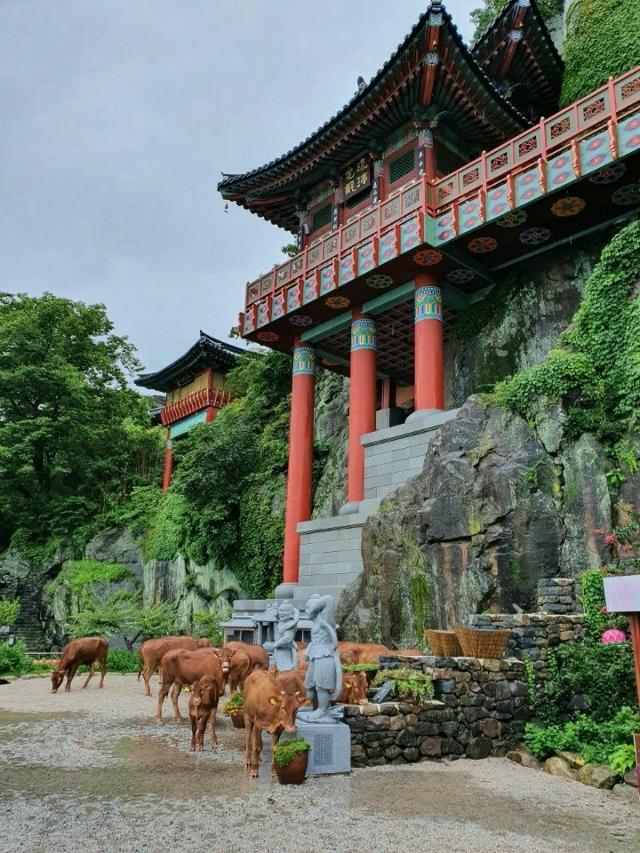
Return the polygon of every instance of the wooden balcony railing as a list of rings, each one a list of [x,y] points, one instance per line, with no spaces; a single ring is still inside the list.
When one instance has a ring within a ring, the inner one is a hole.
[[[160,418],[163,425],[168,425],[208,407],[221,408],[228,404],[231,400],[231,395],[229,391],[222,389],[201,389],[179,400],[164,407],[161,412]]]
[[[640,66],[613,80],[586,97],[530,128],[511,140],[446,176],[428,183],[425,178],[416,179],[309,246],[303,251],[246,286],[244,333],[249,332],[317,298],[325,292],[323,282],[332,288],[351,280],[360,272],[371,269],[388,257],[395,257],[404,250],[404,228],[413,228],[420,243],[424,242],[424,216],[419,217],[416,225],[406,226],[418,210],[434,219],[452,210],[454,223],[452,231],[454,238],[459,233],[456,227],[458,208],[469,199],[478,198],[483,213],[487,192],[496,184],[506,181],[510,185],[509,208],[517,207],[512,185],[516,176],[527,169],[538,168],[541,193],[546,191],[546,160],[569,150],[574,167],[579,159],[581,140],[606,129],[613,160],[618,157],[616,125],[640,100]],[[359,251],[367,252],[366,244],[372,244],[374,258],[370,267]],[[416,245],[413,235],[407,242],[410,248]]]

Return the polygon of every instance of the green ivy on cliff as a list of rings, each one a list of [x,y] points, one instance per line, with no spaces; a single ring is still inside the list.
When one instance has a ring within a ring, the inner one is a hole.
[[[640,266],[640,223],[636,221],[621,230],[605,248],[586,285],[582,300],[571,325],[561,337],[559,344],[542,363],[498,383],[495,388],[495,401],[532,420],[534,407],[540,402],[551,403],[562,398],[567,412],[565,430],[568,437],[574,437],[585,431],[593,431],[611,449],[621,438],[640,402],[640,301],[638,291],[638,270]]]
[[[493,22],[503,9],[512,0],[483,0],[482,7],[477,8],[471,12],[470,16],[471,20],[474,25],[474,33],[471,41],[476,42],[482,34]],[[537,6],[543,18],[548,21],[562,10],[563,0],[537,0]]]
[[[640,63],[640,3],[636,0],[575,0],[567,13],[567,34],[564,47],[565,70],[561,95],[561,105],[568,105],[585,96],[595,89],[606,83],[609,77],[616,77]]]

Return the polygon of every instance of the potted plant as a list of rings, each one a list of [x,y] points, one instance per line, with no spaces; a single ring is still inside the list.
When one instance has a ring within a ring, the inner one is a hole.
[[[229,716],[234,727],[237,728],[244,728],[244,714],[243,709],[244,703],[243,694],[239,691],[235,691],[231,696],[229,700],[224,707],[223,711],[224,715]]]
[[[273,764],[280,784],[303,784],[306,774],[310,744],[302,738],[297,737],[289,740],[282,741],[275,746],[273,753],[274,759]]]

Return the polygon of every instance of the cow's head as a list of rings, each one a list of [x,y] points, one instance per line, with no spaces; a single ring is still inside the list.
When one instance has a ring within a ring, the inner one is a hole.
[[[65,676],[65,671],[57,669],[52,671],[51,677],[52,687],[52,693],[56,693],[63,681]]]
[[[196,643],[198,648],[204,648],[213,647],[213,645],[212,641],[207,638],[199,638],[201,639],[197,639]]]
[[[270,696],[268,701],[272,707],[274,718],[272,724],[266,727],[270,734],[282,726],[286,732],[294,732],[296,728],[295,716],[299,708],[306,702],[306,698],[300,690],[290,694],[282,689],[279,694]]]
[[[204,704],[207,707],[211,707],[215,701],[218,688],[216,682],[211,676],[205,675],[191,685],[191,691],[190,704],[197,708]]]
[[[225,679],[227,679],[229,674],[231,661],[237,650],[227,647],[223,647],[219,654],[220,660],[221,658],[222,672]]]

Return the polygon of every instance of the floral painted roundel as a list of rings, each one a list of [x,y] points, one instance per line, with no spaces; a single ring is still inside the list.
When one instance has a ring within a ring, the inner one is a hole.
[[[474,253],[483,254],[492,252],[498,247],[498,241],[491,237],[479,237],[471,240],[468,244],[468,250]]]
[[[569,196],[558,200],[551,206],[551,212],[555,215],[562,218],[569,217],[579,214],[583,210],[586,205],[586,201],[582,198]]]
[[[313,321],[312,317],[302,314],[300,315],[296,315],[289,318],[289,321],[292,325],[300,327],[306,327],[312,325]]]
[[[474,275],[472,271],[463,268],[451,270],[447,275],[447,280],[454,284],[462,284],[467,283],[473,279]]]
[[[280,339],[278,333],[267,331],[263,331],[256,334],[257,339],[263,342],[274,342]]]
[[[367,277],[366,281],[368,286],[373,289],[386,289],[392,286],[394,282],[393,278],[389,275],[383,274],[378,274]]]
[[[350,304],[350,299],[344,296],[338,295],[334,295],[336,296],[331,296],[325,299],[325,304],[329,307],[333,309],[340,309],[348,307]]]
[[[495,224],[503,228],[513,228],[523,224],[527,218],[527,213],[523,210],[518,210],[508,213],[497,219]]]
[[[417,264],[423,266],[430,266],[435,265],[441,262],[443,256],[439,251],[432,249],[425,249],[417,252],[413,255],[413,261]]]
[[[606,166],[597,171],[597,172],[589,177],[589,181],[594,184],[603,185],[613,183],[620,179],[626,172],[626,164],[622,162],[618,162]]]
[[[615,190],[612,196],[613,203],[620,206],[627,206],[640,203],[640,185],[629,184]]]
[[[520,242],[527,245],[537,245],[546,242],[551,236],[549,229],[542,227],[532,227],[522,232],[519,236]]]

